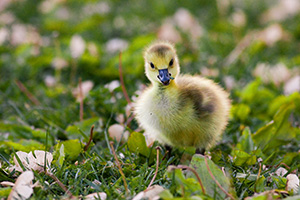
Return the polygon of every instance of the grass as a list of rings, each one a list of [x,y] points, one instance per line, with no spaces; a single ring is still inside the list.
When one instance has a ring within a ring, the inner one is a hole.
[[[55,176],[74,197],[83,197],[95,192],[105,192],[108,199],[131,199],[140,192],[146,190],[153,178],[153,185],[161,185],[165,190],[161,195],[162,199],[184,199],[200,197],[204,199],[223,199],[227,196],[211,177],[209,171],[215,176],[222,188],[236,199],[260,199],[253,194],[275,198],[298,198],[299,193],[286,190],[288,174],[298,174],[299,165],[300,115],[300,98],[299,89],[294,93],[287,93],[287,83],[299,74],[300,54],[299,50],[300,34],[299,24],[300,14],[290,10],[281,3],[268,0],[253,3],[252,1],[231,1],[227,4],[217,1],[186,2],[176,1],[131,1],[130,3],[121,1],[43,1],[37,2],[26,0],[9,2],[0,12],[0,154],[0,181],[8,181],[15,182],[21,173],[8,170],[15,164],[13,160],[15,152],[22,151],[46,150],[52,153],[54,158],[50,170],[54,177],[35,171],[33,183],[40,182],[34,189],[31,199],[56,199],[67,198],[71,196],[55,182]],[[173,32],[180,37],[176,45],[183,73],[201,74],[218,82],[229,91],[233,106],[231,111],[230,122],[220,142],[205,154],[212,159],[204,160],[194,155],[195,149],[175,149],[170,153],[156,141],[151,147],[147,147],[144,136],[130,113],[128,102],[133,101],[138,95],[138,91],[148,83],[144,75],[142,54],[145,47],[161,35],[165,23],[173,26]],[[129,131],[129,139],[122,142],[112,139],[109,135],[109,129],[114,123],[126,128],[118,133]],[[204,195],[197,177],[184,170],[173,167],[185,164],[195,169],[208,192]],[[8,198],[11,187],[0,186],[0,198]],[[279,5],[282,7],[275,12],[283,19],[270,19],[269,13]],[[76,34],[80,38],[73,49],[69,45]],[[288,171],[282,176],[275,173],[281,166]],[[119,37],[114,51],[110,42]],[[94,84],[90,90],[86,90],[88,79]],[[192,24],[189,28],[185,28],[178,20],[183,20],[185,25]],[[74,94],[76,87],[80,88],[79,97]],[[113,90],[107,85],[116,81]],[[265,65],[263,72],[258,70],[260,65]],[[160,146],[158,156],[156,146]],[[79,52],[77,56],[73,56],[75,51]],[[225,177],[220,167],[226,172]],[[93,132],[92,141],[89,135]],[[157,156],[159,160],[157,169]]]

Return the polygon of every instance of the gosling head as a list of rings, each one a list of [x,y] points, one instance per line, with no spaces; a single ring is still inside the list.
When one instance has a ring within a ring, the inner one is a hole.
[[[154,84],[160,84],[164,86],[167,86],[176,78],[180,71],[178,59],[175,48],[170,43],[164,42],[157,42],[152,45],[148,48],[146,50],[144,54],[145,64],[145,71],[146,75],[150,81]]]

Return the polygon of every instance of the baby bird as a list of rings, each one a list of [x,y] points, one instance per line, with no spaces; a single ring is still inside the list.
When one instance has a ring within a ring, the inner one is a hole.
[[[156,140],[163,144],[175,147],[195,147],[199,149],[211,148],[219,139],[228,122],[228,118],[230,106],[230,101],[227,94],[219,85],[208,79],[199,76],[183,75],[179,75],[180,71],[179,63],[175,48],[169,42],[157,42],[147,48],[144,54],[145,66],[145,74],[152,84],[139,97],[136,102],[134,111],[136,119],[141,127],[144,129],[147,136]]]

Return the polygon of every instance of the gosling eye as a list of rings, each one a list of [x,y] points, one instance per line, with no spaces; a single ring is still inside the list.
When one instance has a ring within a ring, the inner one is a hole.
[[[169,63],[169,66],[172,66],[174,62],[174,59],[172,58]]]
[[[152,69],[155,69],[155,67],[153,63],[151,62],[150,61],[150,65]]]

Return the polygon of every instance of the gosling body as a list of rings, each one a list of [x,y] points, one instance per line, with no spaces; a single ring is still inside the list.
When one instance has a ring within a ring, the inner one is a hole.
[[[152,83],[140,96],[136,102],[135,109],[135,115],[138,122],[143,129],[145,129],[145,134],[149,137],[159,141],[160,143],[178,147],[185,147],[190,146],[198,148],[209,148],[215,144],[219,139],[227,124],[228,120],[228,115],[230,107],[230,101],[227,94],[219,85],[208,79],[199,76],[183,75],[179,75],[179,64],[175,49],[170,43],[160,42],[154,44],[147,49],[144,54],[145,62],[145,69],[146,75]]]

